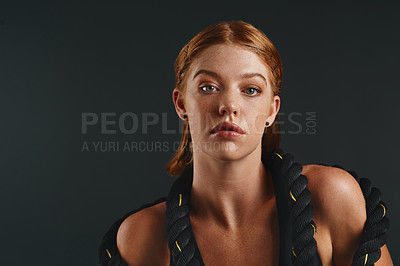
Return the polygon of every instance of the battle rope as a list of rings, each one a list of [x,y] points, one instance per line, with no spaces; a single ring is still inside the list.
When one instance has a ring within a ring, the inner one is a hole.
[[[277,148],[268,154],[266,160],[274,173],[288,179],[289,208],[291,213],[292,227],[292,261],[295,266],[306,265],[322,265],[317,248],[317,244],[314,237],[317,228],[315,223],[312,219],[314,211],[310,203],[311,193],[306,187],[308,183],[306,176],[301,175],[302,165],[294,162],[292,154],[284,154],[282,149]],[[179,266],[188,265],[204,265],[190,226],[189,211],[190,193],[192,182],[192,177],[188,172],[193,171],[192,167],[187,167],[182,175],[188,178],[180,178],[174,182],[166,201],[167,208],[166,212],[168,244],[174,264]],[[362,236],[359,247],[354,256],[352,265],[373,265],[381,256],[380,248],[385,244],[387,237],[387,231],[389,227],[389,219],[385,216],[387,209],[386,205],[380,200],[381,194],[377,188],[371,186],[370,180],[366,178],[359,179],[355,171],[348,171],[359,183],[366,201],[367,211],[367,219]],[[344,169],[337,164],[332,166]]]
[[[267,157],[267,161],[272,165],[271,170],[278,169],[279,178],[286,176],[288,184],[289,207],[292,223],[292,262],[295,266],[302,265],[312,266],[315,265],[322,265],[322,263],[317,250],[317,244],[314,238],[316,228],[316,224],[312,219],[314,215],[314,209],[310,203],[311,197],[311,193],[306,187],[308,183],[308,179],[303,175],[301,175],[302,169],[302,165],[294,162],[294,158],[290,153],[284,154],[283,150],[278,148],[273,150],[271,154]]]
[[[190,228],[189,209],[190,193],[192,182],[192,176],[190,179],[189,171],[193,171],[191,167],[187,167],[181,177],[175,181],[167,198],[166,203],[166,228],[168,239],[168,244],[171,255],[172,256],[174,265],[180,266],[187,265],[193,266],[204,265],[200,254],[196,254],[196,250],[198,250],[193,234]],[[200,256],[196,259],[195,255]]]
[[[387,210],[387,206],[381,199],[381,193],[379,189],[375,187],[372,187],[371,182],[368,178],[359,178],[357,173],[351,170],[349,171],[337,164],[331,166],[345,170],[349,173],[356,179],[360,186],[366,202],[367,220],[364,227],[364,231],[361,238],[359,246],[353,258],[352,266],[374,265],[374,263],[378,261],[381,255],[381,247],[386,244],[388,230],[390,225],[389,220],[386,216]]]

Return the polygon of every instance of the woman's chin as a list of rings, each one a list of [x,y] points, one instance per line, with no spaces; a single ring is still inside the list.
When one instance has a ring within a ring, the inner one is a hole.
[[[234,161],[242,158],[247,155],[247,150],[241,149],[235,145],[228,145],[230,146],[223,145],[223,146],[217,149],[210,149],[205,152],[211,157],[216,160],[225,161]]]
[[[210,141],[209,140],[201,142],[201,146],[196,145],[192,145],[194,153],[199,152],[204,154],[216,160],[227,161],[231,161],[238,160],[242,158],[251,153],[251,145],[249,142],[241,141],[231,141],[227,140],[221,141]]]

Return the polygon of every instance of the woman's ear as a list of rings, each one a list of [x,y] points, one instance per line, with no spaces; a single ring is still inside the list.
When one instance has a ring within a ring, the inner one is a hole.
[[[280,97],[276,95],[272,99],[269,112],[269,117],[268,115],[267,121],[268,121],[270,125],[274,122],[275,118],[279,111],[280,107]]]
[[[183,92],[180,90],[176,88],[174,88],[172,95],[173,100],[176,112],[181,119],[183,119],[183,114],[186,114],[186,110],[184,105],[184,101]]]

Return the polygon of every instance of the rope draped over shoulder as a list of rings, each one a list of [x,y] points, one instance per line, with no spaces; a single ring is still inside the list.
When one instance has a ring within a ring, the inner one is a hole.
[[[190,194],[193,178],[192,173],[194,167],[190,166],[185,169],[183,173],[173,184],[166,200],[166,228],[168,240],[168,245],[174,265],[180,266],[187,265],[193,266],[204,265],[204,263],[199,252],[191,227],[189,215],[189,210]]]
[[[285,177],[288,187],[287,196],[290,197],[288,201],[292,224],[292,249],[291,256],[293,265],[308,265],[306,266],[322,265],[322,263],[317,250],[317,244],[314,238],[316,228],[316,224],[312,219],[314,215],[314,209],[310,203],[311,197],[311,193],[306,187],[308,183],[307,176],[301,175],[302,169],[302,165],[298,163],[294,162],[294,157],[290,153],[284,154],[283,150],[278,148],[272,151],[273,153],[267,157],[268,165],[272,166],[271,171],[278,175],[281,178]]]
[[[317,227],[313,220],[314,210],[310,203],[311,193],[307,188],[308,180],[306,176],[301,175],[303,165],[294,162],[294,158],[290,153],[284,154],[283,150],[278,148],[272,151],[262,159],[273,174],[287,182],[287,188],[286,193],[291,219],[292,230],[291,239],[292,243],[291,258],[293,265],[322,265],[317,248],[317,244],[314,238]],[[166,229],[169,249],[174,265],[204,265],[203,261],[192,230],[189,215],[190,192],[193,180],[193,167],[189,166],[174,183],[166,200]],[[380,248],[386,243],[389,220],[385,215],[387,210],[386,205],[380,200],[381,194],[377,188],[371,186],[371,182],[366,178],[359,179],[355,171],[348,171],[359,183],[366,201],[367,209],[367,219],[359,247],[353,258],[352,266],[365,265],[372,265],[381,257]],[[334,164],[333,167],[343,168]]]
[[[387,206],[381,199],[382,194],[378,188],[372,186],[371,181],[367,178],[359,178],[357,173],[351,170],[348,170],[337,164],[331,166],[345,170],[353,176],[360,186],[366,202],[367,221],[364,226],[364,230],[357,250],[353,258],[352,266],[374,265],[374,263],[378,261],[381,256],[381,247],[386,244],[387,234],[390,224],[388,217],[386,216],[387,210]],[[319,164],[323,166],[327,164]]]

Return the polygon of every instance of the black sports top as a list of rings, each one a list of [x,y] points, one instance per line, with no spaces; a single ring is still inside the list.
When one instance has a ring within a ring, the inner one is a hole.
[[[284,154],[281,149],[275,149],[261,159],[265,167],[269,169],[272,175],[279,222],[280,245],[279,266],[292,266],[295,260],[295,265],[322,265],[313,234],[315,234],[316,226],[312,219],[314,211],[310,203],[311,195],[306,187],[308,182],[307,178],[301,174],[302,165],[294,162],[292,154]],[[160,198],[128,213],[114,223],[104,236],[99,247],[99,261],[102,266],[109,266],[126,265],[122,260],[117,248],[116,238],[119,227],[127,217],[141,210],[166,201],[166,228],[170,253],[170,265],[204,265],[190,224],[188,204],[190,200],[190,194],[193,177],[193,166],[188,166],[181,175],[173,184],[167,197]],[[380,249],[386,242],[389,221],[386,215],[386,204],[380,200],[381,196],[379,189],[372,187],[369,179],[365,178],[360,179],[354,171],[348,171],[359,183],[365,199],[367,208],[367,219],[359,247],[353,258],[353,265],[371,265],[380,259]],[[345,169],[338,165],[333,165],[333,167]]]
[[[271,171],[273,179],[273,183],[278,213],[280,238],[280,252],[279,259],[280,265],[292,265],[290,260],[291,254],[291,232],[290,213],[288,207],[288,198],[286,197],[287,185],[287,180],[280,178]],[[114,223],[104,237],[99,249],[100,261],[101,265],[124,265],[117,248],[116,243],[116,237],[119,227],[128,216],[146,208],[153,206],[167,200],[167,197],[163,197],[143,206],[128,213]],[[192,182],[193,174],[193,167],[187,167],[180,177],[174,182],[173,187],[177,185],[179,180],[181,182]],[[202,263],[201,254],[196,254],[196,255]],[[170,255],[170,265],[174,265],[172,258]],[[262,160],[265,166],[266,164],[264,160]]]

